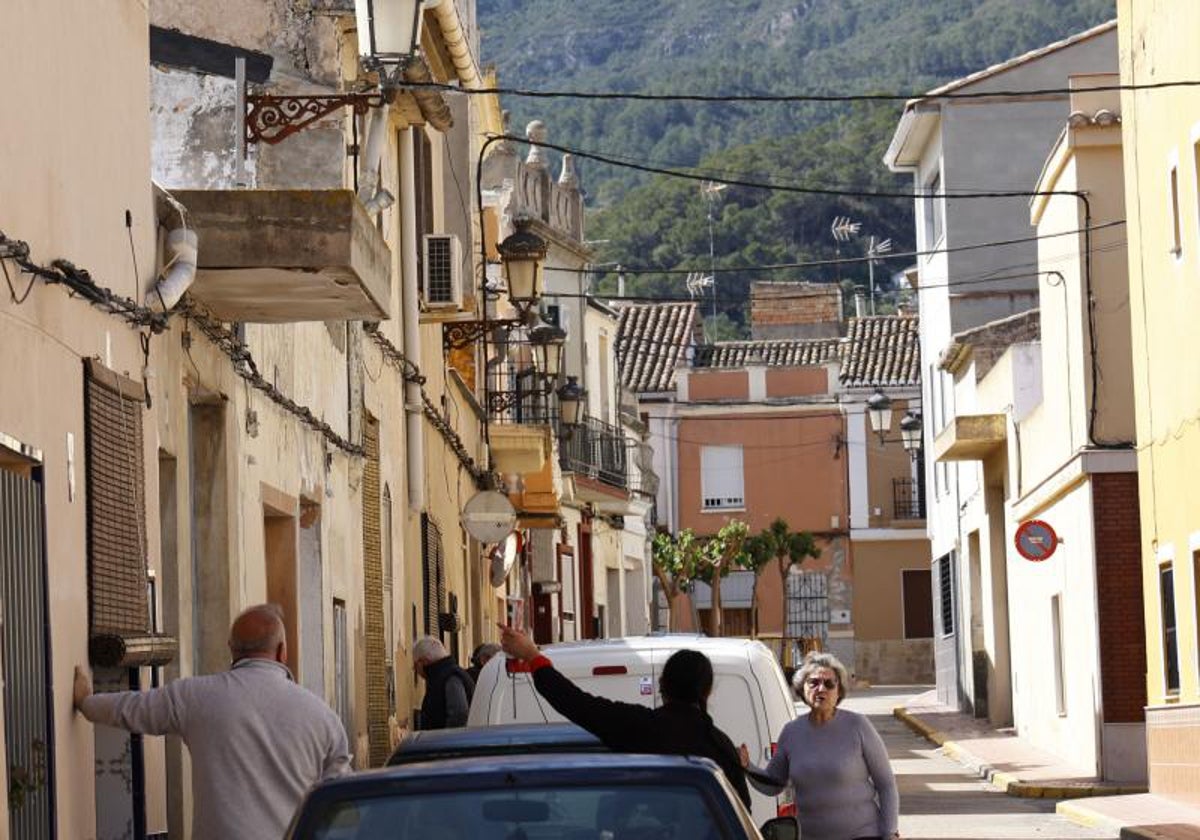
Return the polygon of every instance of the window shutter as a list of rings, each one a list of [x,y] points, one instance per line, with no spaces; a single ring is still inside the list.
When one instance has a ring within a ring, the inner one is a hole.
[[[701,477],[702,509],[707,510],[744,508],[743,450],[741,446],[704,446],[701,450]]]
[[[427,514],[422,514],[422,542],[423,584],[425,601],[424,610],[424,626],[426,635],[440,636],[442,606],[445,602],[445,578],[441,531],[435,520]]]
[[[90,640],[90,659],[97,665],[129,667],[166,664],[173,658],[176,647],[174,638],[153,635],[148,602],[147,550],[143,421],[144,386],[87,359],[85,363],[85,430]]]

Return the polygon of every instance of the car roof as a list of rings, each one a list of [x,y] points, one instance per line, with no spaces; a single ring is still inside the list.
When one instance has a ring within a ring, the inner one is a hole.
[[[322,798],[361,795],[371,796],[390,792],[438,789],[459,790],[477,785],[487,787],[492,779],[500,784],[511,785],[523,780],[530,784],[565,783],[662,783],[664,776],[679,778],[683,776],[699,781],[720,775],[719,767],[709,759],[688,756],[597,752],[593,753],[546,753],[466,757],[409,763],[354,773],[324,782],[313,791]]]
[[[411,732],[398,746],[388,762],[389,765],[406,764],[434,758],[449,758],[458,755],[481,755],[498,753],[590,751],[605,749],[598,738],[575,724],[558,722],[543,723],[510,723],[476,727]]]
[[[650,650],[674,650],[685,648],[700,650],[709,653],[732,653],[739,654],[749,649],[766,649],[759,640],[719,637],[712,637],[696,634],[669,633],[629,637],[562,642],[544,646],[542,650],[548,654],[560,653],[593,652],[600,650],[613,650],[623,648],[637,651]]]

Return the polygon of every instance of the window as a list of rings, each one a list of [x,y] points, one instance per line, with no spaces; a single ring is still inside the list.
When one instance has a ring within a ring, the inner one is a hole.
[[[441,615],[446,598],[445,579],[445,564],[443,550],[442,532],[436,521],[427,514],[421,514],[422,559],[424,603],[424,633],[441,639]]]
[[[930,569],[908,569],[902,571],[902,599],[904,639],[933,638],[933,627],[932,582]]]
[[[954,554],[947,554],[938,561],[941,628],[942,637],[954,634],[954,588],[952,564]]]
[[[744,508],[743,448],[739,446],[702,446],[701,451],[701,480],[702,510],[727,510]]]
[[[1159,569],[1162,635],[1162,649],[1164,660],[1164,670],[1165,686],[1167,694],[1178,694],[1180,687],[1174,582],[1172,563],[1165,563]]]
[[[1052,639],[1054,663],[1054,683],[1057,715],[1065,716],[1067,712],[1065,698],[1065,662],[1062,632],[1062,608],[1061,595],[1055,594],[1051,599],[1051,613]]]
[[[924,204],[925,250],[932,250],[940,241],[944,234],[944,199],[939,196],[942,191],[940,170],[926,185]],[[930,254],[927,259],[933,258]]]
[[[393,508],[390,487],[385,484],[383,491],[381,505],[381,530],[382,588],[384,627],[384,657],[387,673],[388,705],[389,712],[394,711],[396,707],[396,692],[394,666],[394,652],[396,648],[393,582]]]
[[[1172,242],[1171,253],[1178,259],[1182,259],[1182,249],[1178,176],[1178,165],[1172,165],[1169,177],[1169,186],[1171,206],[1172,232]]]

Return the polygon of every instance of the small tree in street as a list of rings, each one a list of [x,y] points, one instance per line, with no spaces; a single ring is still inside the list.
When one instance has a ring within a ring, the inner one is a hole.
[[[733,570],[745,567],[747,557],[746,546],[749,535],[749,529],[745,522],[735,520],[728,523],[714,536],[705,541],[700,564],[696,571],[696,578],[709,584],[712,592],[712,599],[708,632],[711,636],[718,637],[722,635],[721,581]]]
[[[669,615],[668,630],[678,629],[675,606],[675,599],[688,589],[703,562],[703,546],[690,529],[685,529],[675,536],[663,531],[655,535],[652,547],[652,568],[667,601]]]
[[[753,604],[755,633],[758,633],[757,602],[757,576],[772,558],[776,561],[780,575],[781,595],[786,604],[787,577],[791,568],[802,563],[805,559],[820,557],[820,551],[816,546],[811,531],[793,532],[784,518],[779,517],[751,540],[747,552],[747,566],[752,567],[756,574]]]

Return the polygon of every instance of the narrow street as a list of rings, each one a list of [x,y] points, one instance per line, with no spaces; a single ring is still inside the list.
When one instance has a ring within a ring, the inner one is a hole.
[[[899,785],[901,804],[900,832],[903,838],[938,838],[942,840],[977,838],[1044,838],[1048,840],[1066,840],[1070,838],[1109,838],[1117,835],[1079,826],[1054,813],[1056,801],[1011,797],[994,790],[972,771],[940,753],[936,747],[913,733],[892,715],[892,708],[923,689],[919,687],[879,687],[852,693],[845,701],[846,707],[868,715],[886,742]]]

